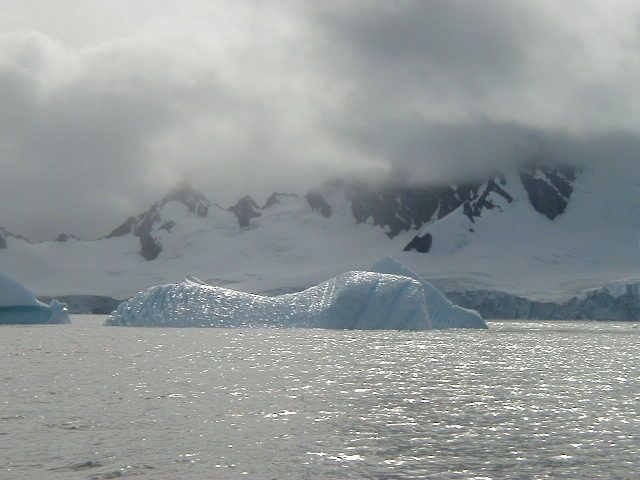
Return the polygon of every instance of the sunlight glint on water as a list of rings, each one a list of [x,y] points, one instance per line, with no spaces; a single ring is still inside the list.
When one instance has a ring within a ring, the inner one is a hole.
[[[593,478],[633,478],[640,469],[640,330],[633,324],[525,322],[492,322],[490,331],[448,331],[414,333],[312,330],[222,329],[165,329],[100,327],[101,317],[75,317],[71,326],[1,327],[0,378],[0,478],[102,479],[131,476],[138,478]]]

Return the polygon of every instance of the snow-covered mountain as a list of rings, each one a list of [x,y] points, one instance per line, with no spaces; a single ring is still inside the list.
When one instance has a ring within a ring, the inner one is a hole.
[[[482,181],[432,186],[414,186],[400,182],[374,183],[332,180],[306,193],[274,193],[261,203],[247,196],[225,209],[184,181],[146,211],[131,217],[103,238],[85,242],[67,234],[52,242],[30,243],[25,239],[0,228],[0,270],[31,286],[38,295],[105,295],[122,299],[153,285],[175,282],[191,274],[218,285],[234,284],[234,288],[254,292],[284,292],[298,290],[349,270],[363,269],[382,256],[392,255],[422,277],[449,291],[497,291],[538,301],[562,301],[611,284],[633,284],[640,280],[640,259],[638,244],[640,228],[638,174],[612,165],[587,166],[580,169],[539,164],[489,176]]]

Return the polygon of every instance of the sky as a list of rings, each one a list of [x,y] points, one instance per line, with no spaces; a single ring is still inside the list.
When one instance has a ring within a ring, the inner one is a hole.
[[[196,0],[0,0],[0,199],[0,226],[40,241],[66,231],[88,239],[104,235],[130,215],[143,211],[175,184],[185,179],[224,206],[249,193],[261,203],[271,191],[302,193],[330,176],[380,176],[399,171],[419,183],[433,183],[477,176],[533,158],[602,162],[613,161],[605,146],[615,145],[615,156],[636,162],[640,133],[640,2],[625,0],[418,0],[414,1]]]

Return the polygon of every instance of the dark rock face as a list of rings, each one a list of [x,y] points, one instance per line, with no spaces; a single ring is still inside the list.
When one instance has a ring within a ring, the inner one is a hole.
[[[79,240],[79,238],[72,234],[62,233],[61,233],[53,240],[56,242],[66,242],[69,240]]]
[[[187,181],[184,181],[179,184],[161,200],[162,205],[172,201],[179,202],[187,206],[190,213],[194,213],[199,217],[206,217],[211,206],[211,202],[199,191],[194,189]]]
[[[418,229],[425,223],[434,219],[439,213],[441,209],[445,215],[451,211],[451,206],[459,203],[454,190],[450,187],[427,187],[377,186],[373,187],[362,183],[353,183],[346,186],[345,195],[351,203],[352,212],[357,223],[363,223],[370,219],[377,225],[387,229],[387,235],[392,238],[401,232],[411,229]]]
[[[419,218],[422,224],[416,224],[415,229],[451,214],[456,209],[461,207],[465,216],[473,223],[480,218],[485,210],[500,208],[495,201],[499,196],[511,204],[514,198],[500,185],[505,185],[505,179],[500,176],[496,176],[483,183],[469,183],[439,189],[426,190],[424,196],[435,198],[436,209],[433,208],[434,201],[427,203],[428,209],[421,210],[428,214]],[[433,239],[431,234],[427,232],[416,236],[404,247],[404,251],[416,251],[427,254],[431,248]],[[406,224],[403,229],[407,230],[410,224]],[[390,234],[395,232],[391,230]]]
[[[161,216],[161,210],[169,202],[178,202],[184,204],[190,213],[194,213],[200,217],[206,217],[211,206],[211,202],[200,192],[196,190],[187,182],[182,182],[170,192],[161,200],[153,204],[149,210],[135,217],[130,217],[121,225],[112,231],[106,238],[119,237],[132,233],[139,239],[141,247],[140,254],[147,260],[153,260],[158,257],[162,250],[162,244],[155,234],[158,230],[171,231],[174,225],[171,221],[164,221]]]
[[[504,185],[506,183],[503,177],[489,179],[481,188],[476,189],[472,189],[471,198],[463,202],[463,212],[471,222],[476,221],[473,219],[481,217],[484,211],[499,208],[492,198],[492,193],[505,199],[510,203],[514,200],[507,192],[499,186],[498,181]]]
[[[510,186],[503,175],[495,175],[481,184],[471,183],[455,186],[455,195],[446,190],[431,190],[431,195],[436,195],[440,206],[436,217],[432,201],[423,200],[425,216],[413,217],[415,225],[420,225],[414,220],[421,220],[423,226],[449,214],[461,206],[464,214],[472,224],[488,210],[500,208],[499,203],[513,203],[513,198],[509,191]],[[527,192],[528,198],[535,210],[552,220],[565,211],[573,191],[573,182],[576,177],[577,169],[567,168],[552,168],[539,163],[522,169],[519,173],[520,181]],[[420,236],[416,236],[403,250],[414,250],[426,253],[430,250],[431,241],[427,249],[424,240],[426,234],[422,231]],[[396,227],[389,231],[390,236],[400,228],[407,231],[411,224],[408,220],[402,223],[403,213],[397,210]],[[404,205],[405,201],[397,200],[397,205]],[[474,232],[473,228],[470,224],[469,232]],[[393,218],[393,210],[388,217]]]
[[[544,215],[551,220],[564,212],[568,204],[571,195],[573,191],[572,183],[576,177],[577,169],[568,167],[550,167],[543,164],[525,167],[520,170],[520,178],[528,196],[530,202],[536,211]]]
[[[140,216],[136,217],[128,217],[126,221],[122,224],[116,228],[105,237],[106,238],[118,237],[126,235],[131,232],[132,232],[135,226],[137,221]]]
[[[4,249],[7,248],[7,244],[5,239],[1,232],[0,233],[0,249]]]
[[[351,211],[357,223],[362,223],[371,219],[373,224],[387,229],[387,235],[392,238],[401,232],[411,229],[417,229],[425,223],[433,219],[442,204],[447,211],[449,203],[457,203],[455,199],[456,193],[449,187],[431,189],[426,187],[408,188],[396,186],[373,187],[360,183],[348,184],[345,190],[345,195],[351,202]]]
[[[426,233],[422,236],[417,235],[404,247],[403,251],[410,251],[414,250],[421,253],[428,253],[431,248],[433,239],[431,233]]]
[[[245,228],[249,227],[251,219],[262,216],[261,209],[253,199],[249,196],[244,196],[233,206],[228,208],[227,210],[235,214],[241,228]]]
[[[320,192],[314,191],[309,191],[306,196],[307,201],[312,210],[319,210],[322,215],[327,218],[331,217],[332,211],[331,206],[327,202],[324,197]]]
[[[345,188],[345,195],[351,202],[352,211],[357,224],[371,219],[373,223],[387,229],[387,235],[392,238],[404,231],[420,229],[424,225],[445,217],[464,204],[464,212],[471,221],[480,216],[484,209],[491,209],[496,207],[489,195],[494,192],[512,202],[512,197],[498,184],[505,181],[502,177],[495,177],[483,183],[473,182],[454,185],[417,187],[400,185],[372,186],[362,183],[350,183]],[[417,240],[407,246],[409,250],[418,249],[413,247],[422,244],[421,251],[429,251],[425,243]]]

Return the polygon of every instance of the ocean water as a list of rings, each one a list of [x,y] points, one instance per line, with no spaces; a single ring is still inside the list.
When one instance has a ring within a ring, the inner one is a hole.
[[[491,322],[489,331],[390,332],[246,329],[166,329],[102,327],[103,316],[74,316],[72,325],[0,326],[0,479],[237,479],[407,479],[411,478],[458,479],[563,479],[605,478],[635,479],[640,477],[640,330],[637,324],[570,322]]]

